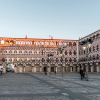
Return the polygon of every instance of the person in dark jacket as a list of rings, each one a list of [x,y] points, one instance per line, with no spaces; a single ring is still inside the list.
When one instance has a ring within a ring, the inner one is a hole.
[[[83,78],[83,69],[82,68],[80,69],[81,81]]]

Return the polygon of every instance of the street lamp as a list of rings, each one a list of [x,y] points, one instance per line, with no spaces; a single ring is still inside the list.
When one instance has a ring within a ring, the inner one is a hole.
[[[52,61],[53,54],[49,54],[47,55],[48,57],[48,61],[46,62],[50,62],[51,65],[51,59]],[[51,73],[51,68],[50,70],[50,75]]]
[[[64,48],[67,48],[64,46],[60,48],[58,48],[58,52],[59,50],[61,52],[60,57],[61,55],[62,65],[62,78],[63,76],[63,64],[64,52]]]
[[[86,48],[87,50],[89,46],[89,54],[87,51],[86,54],[87,65],[86,70],[86,81],[89,81],[88,74],[88,56],[90,53],[90,49],[92,48],[90,48],[92,43],[93,43],[92,39],[91,38],[87,38],[89,39],[83,41],[78,44],[83,45],[83,49],[85,53]]]

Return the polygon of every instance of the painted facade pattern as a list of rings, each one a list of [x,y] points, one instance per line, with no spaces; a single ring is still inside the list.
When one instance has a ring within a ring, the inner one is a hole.
[[[99,64],[100,64],[99,58],[100,52],[100,30],[97,31],[85,37],[78,40],[74,40],[54,39],[53,38],[49,39],[42,39],[26,38],[28,37],[22,38],[0,38],[0,65],[4,66],[3,67],[4,73],[6,72],[6,67],[8,64],[12,64],[14,65],[14,69],[16,73],[35,72],[46,72],[44,71],[50,72],[54,72],[54,71],[58,72],[62,72],[62,70],[66,72],[74,72],[79,71],[80,67],[87,67],[87,64],[90,66],[88,67],[90,72],[100,72],[100,68]],[[89,48],[88,48],[84,51],[79,43],[88,38],[92,38],[93,40],[93,42],[91,48],[91,53],[89,50]],[[63,59],[61,57],[62,51],[58,51],[59,46],[61,48],[65,47],[64,49],[63,56],[64,54]],[[51,59],[48,58],[47,54],[51,54],[53,55]],[[89,53],[88,58],[88,62],[86,58],[86,53]]]

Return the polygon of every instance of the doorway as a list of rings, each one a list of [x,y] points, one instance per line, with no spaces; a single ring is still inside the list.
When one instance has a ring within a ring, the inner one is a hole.
[[[51,72],[54,72],[54,67],[51,67]]]
[[[44,67],[44,72],[47,72],[47,67]]]

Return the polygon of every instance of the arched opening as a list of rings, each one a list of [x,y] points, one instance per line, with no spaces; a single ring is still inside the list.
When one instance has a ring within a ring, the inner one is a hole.
[[[24,66],[21,64],[20,63],[17,67],[17,73],[24,73]]]
[[[44,72],[47,72],[47,67],[44,67]]]
[[[24,73],[24,66],[21,64],[20,63],[17,67],[17,73]]]
[[[32,72],[32,66],[29,64],[28,63],[25,67],[25,72]]]

